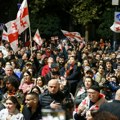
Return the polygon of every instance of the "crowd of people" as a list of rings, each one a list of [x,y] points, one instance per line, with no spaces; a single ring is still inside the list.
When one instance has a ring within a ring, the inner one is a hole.
[[[0,52],[0,120],[53,120],[51,119],[60,120],[101,120],[108,120],[108,115],[110,120],[120,120],[119,110],[120,100],[120,44],[116,50],[112,50],[112,46],[109,41],[104,41],[102,38],[98,41],[91,41],[87,42],[79,41],[73,40],[75,41],[56,39],[58,40],[44,40],[43,44],[40,46],[34,42],[32,43],[33,47],[32,48],[28,45],[24,44],[20,39],[18,45],[19,49],[16,53],[11,49],[10,44],[6,41],[2,41],[2,44],[6,49],[8,53],[6,58],[1,50]],[[43,113],[44,109],[59,113],[59,115],[52,115]],[[61,109],[66,114],[60,114]]]

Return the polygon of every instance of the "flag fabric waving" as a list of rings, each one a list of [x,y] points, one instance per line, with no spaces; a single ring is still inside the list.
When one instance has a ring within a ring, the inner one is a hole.
[[[19,27],[18,28],[18,33],[20,34],[30,26],[29,15],[28,11],[28,7],[27,0],[23,0],[22,4],[21,5],[17,14],[17,16],[18,22],[17,22]]]
[[[12,20],[14,21],[11,21],[5,24],[5,25],[7,28],[8,42],[9,40],[10,45],[14,52],[17,52],[18,50],[18,31],[17,27],[16,20]]]
[[[17,52],[18,48],[18,38],[19,34],[20,34],[30,26],[29,18],[28,9],[27,0],[23,0],[23,1],[17,14],[17,18],[16,19],[5,24],[5,25],[7,28],[7,34],[5,34],[5,33],[3,30],[3,36],[5,39],[5,35],[6,35],[6,40],[8,37],[8,40],[10,44],[10,45],[14,52]]]
[[[65,30],[61,30],[62,32],[70,41],[74,41],[75,39],[79,42],[80,42],[82,38],[80,34],[81,33],[75,32],[70,32]]]
[[[41,46],[43,42],[43,41],[40,36],[38,28],[37,30],[33,38],[33,39],[37,44]]]
[[[80,42],[82,38],[79,32],[71,32],[71,34],[73,34],[75,39],[79,42]]]
[[[110,28],[113,32],[120,33],[120,22],[114,22],[112,26]]]
[[[74,39],[74,35],[73,35],[69,32],[65,30],[61,30],[64,35],[71,41],[72,41],[76,40]]]

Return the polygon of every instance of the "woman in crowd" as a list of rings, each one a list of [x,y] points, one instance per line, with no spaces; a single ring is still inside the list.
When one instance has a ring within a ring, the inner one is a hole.
[[[47,89],[47,85],[45,85],[45,80],[43,76],[38,76],[38,77],[35,82],[35,85],[38,86],[42,94],[44,91],[45,90]]]
[[[6,108],[1,110],[0,113],[0,120],[24,120],[24,117],[22,113],[20,113],[20,105],[16,98],[17,97],[11,96],[7,98],[6,101]]]
[[[89,77],[85,77],[82,85],[78,87],[76,91],[75,96],[74,102],[76,106],[77,107],[87,95],[87,90],[94,84],[95,84],[92,78],[88,76]]]
[[[21,91],[25,94],[30,91],[34,84],[32,80],[32,76],[30,72],[29,71],[25,71],[23,77],[23,78],[19,87],[19,90],[23,90]]]

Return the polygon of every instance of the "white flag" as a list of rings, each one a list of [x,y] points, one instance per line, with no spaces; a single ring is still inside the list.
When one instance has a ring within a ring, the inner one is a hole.
[[[38,28],[37,30],[33,38],[33,39],[37,44],[41,46],[43,42],[43,41],[40,36]]]
[[[12,20],[14,21],[11,21],[5,24],[5,25],[7,28],[8,40],[10,44],[10,45],[14,52],[17,52],[18,50],[18,32],[16,20]]]
[[[61,30],[64,35],[71,41],[74,41],[75,39],[73,35],[69,32],[65,30]]]
[[[19,34],[20,34],[30,26],[29,15],[28,11],[28,7],[27,0],[24,0],[21,5],[19,11],[18,10],[17,16],[18,22],[17,20],[18,24],[17,22],[18,28],[18,30]]]
[[[114,22],[112,26],[110,28],[113,32],[120,33],[120,22]]]
[[[71,33],[78,42],[80,42],[82,38],[79,32],[71,32]]]
[[[81,33],[75,32],[69,32],[65,30],[61,30],[66,37],[71,41],[74,41],[75,39],[79,42],[80,42],[82,38],[80,34]]]

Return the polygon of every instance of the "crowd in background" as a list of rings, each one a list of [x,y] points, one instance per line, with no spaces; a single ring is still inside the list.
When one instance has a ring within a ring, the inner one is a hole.
[[[42,109],[47,109],[58,110],[62,109],[66,111],[66,119],[70,119],[81,120],[83,119],[92,120],[92,118],[86,118],[85,115],[89,108],[87,108],[81,111],[83,105],[87,104],[88,97],[91,98],[91,90],[96,90],[99,94],[99,98],[97,101],[104,98],[104,102],[109,102],[114,100],[117,91],[120,87],[120,46],[113,51],[112,46],[109,41],[104,41],[102,38],[98,41],[82,42],[84,41],[79,42],[75,40],[73,41],[66,40],[61,40],[47,40],[40,46],[33,42],[33,48],[25,44],[19,39],[19,48],[18,52],[14,53],[7,41],[3,41],[3,45],[8,51],[7,57],[4,56],[1,50],[0,53],[0,99],[1,103],[0,108],[0,116],[4,116],[5,112],[4,109],[8,109],[7,114],[15,112],[15,116],[12,113],[11,118],[6,118],[6,120],[38,120],[42,119]],[[103,101],[98,105],[96,107],[91,99],[90,106],[94,105],[95,111],[103,102]],[[11,108],[10,105],[13,104],[14,110],[10,111]],[[18,102],[21,107],[17,107]]]

